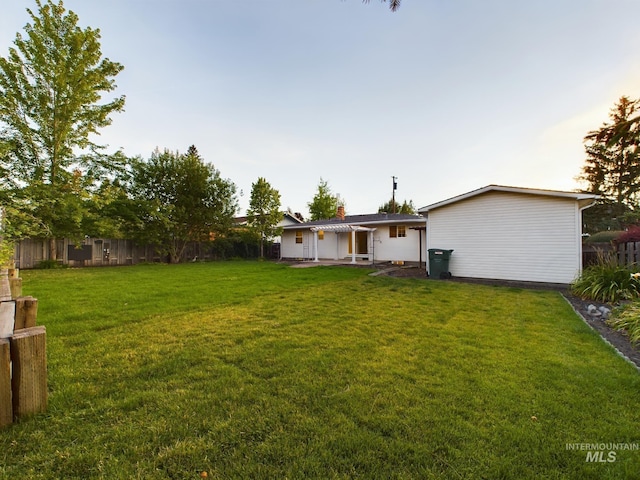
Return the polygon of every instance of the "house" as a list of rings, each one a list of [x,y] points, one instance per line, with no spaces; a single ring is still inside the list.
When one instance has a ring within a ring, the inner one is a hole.
[[[461,277],[570,284],[582,270],[581,240],[582,228],[582,211],[593,205],[598,197],[591,194],[490,185],[419,209],[420,213],[427,216],[426,249],[453,249],[448,265],[452,276]]]
[[[281,244],[281,259],[300,259],[318,261],[322,259],[340,260],[349,258],[352,263],[365,260],[371,263],[392,261],[399,262],[419,262],[425,259],[425,243],[423,233],[426,229],[425,218],[419,215],[382,213],[363,215],[344,215],[344,209],[339,208],[336,218],[302,223],[297,225],[284,226]]]
[[[299,213],[294,213],[290,211],[286,211],[282,213],[282,218],[277,226],[282,227],[292,225],[297,225],[304,222],[302,215]],[[246,216],[234,217],[234,226],[239,227],[248,227],[248,217]],[[269,239],[272,243],[280,243],[281,239],[280,236]]]

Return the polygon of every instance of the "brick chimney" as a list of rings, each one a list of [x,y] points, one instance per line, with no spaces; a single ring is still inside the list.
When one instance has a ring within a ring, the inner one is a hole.
[[[343,205],[339,205],[337,208],[337,212],[336,217],[337,218],[344,221],[345,219],[345,212],[344,207]]]

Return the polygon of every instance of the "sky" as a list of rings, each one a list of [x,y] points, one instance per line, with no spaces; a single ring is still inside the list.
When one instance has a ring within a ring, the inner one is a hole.
[[[282,207],[306,214],[321,178],[345,202],[347,214],[375,213],[392,196],[392,177],[397,177],[396,201],[410,200],[418,208],[491,184],[570,191],[586,186],[576,181],[585,160],[583,140],[588,132],[600,128],[620,96],[640,98],[640,2],[636,0],[404,0],[396,13],[377,0],[365,4],[358,0],[64,0],[64,6],[78,15],[80,26],[101,29],[102,55],[125,66],[116,79],[118,95],[126,95],[125,112],[112,115],[113,124],[102,131],[97,142],[108,144],[110,152],[121,148],[126,155],[148,158],[155,148],[184,152],[194,144],[204,159],[237,185],[242,215],[249,204],[252,184],[261,176],[281,193]],[[0,56],[6,56],[16,36],[30,20],[26,8],[36,9],[35,0],[0,0]]]

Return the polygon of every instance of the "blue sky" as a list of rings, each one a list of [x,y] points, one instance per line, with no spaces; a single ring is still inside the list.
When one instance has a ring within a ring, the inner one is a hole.
[[[396,14],[379,1],[339,0],[66,0],[63,5],[79,15],[81,25],[101,29],[103,55],[126,66],[117,78],[118,94],[127,95],[126,111],[113,117],[113,125],[103,131],[100,140],[131,155],[149,156],[155,147],[184,151],[192,144],[245,194],[240,199],[243,214],[248,204],[252,183],[262,176],[281,192],[282,206],[305,214],[321,177],[345,200],[347,213],[371,213],[391,197],[392,176],[398,177],[397,200],[412,200],[418,208],[492,183],[522,187],[572,190],[581,187],[574,179],[584,162],[583,138],[588,131],[599,128],[620,96],[640,97],[640,3],[636,0],[538,0],[531,2],[504,0],[405,0]],[[17,33],[29,20],[26,8],[35,8],[32,0],[4,0],[0,20],[0,55],[5,56]]]

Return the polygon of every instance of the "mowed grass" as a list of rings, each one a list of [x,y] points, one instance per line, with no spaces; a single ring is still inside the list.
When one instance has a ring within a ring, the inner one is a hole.
[[[640,451],[618,450],[614,462],[586,462],[586,451],[567,449],[567,443],[640,443],[639,373],[592,332],[558,293],[414,279],[370,277],[365,269],[342,267],[293,268],[273,263],[232,262],[23,272],[24,293],[39,298],[39,323],[46,325],[50,394],[48,411],[0,431],[0,478],[198,479],[204,470],[210,479],[334,478],[413,479],[639,478]]]

